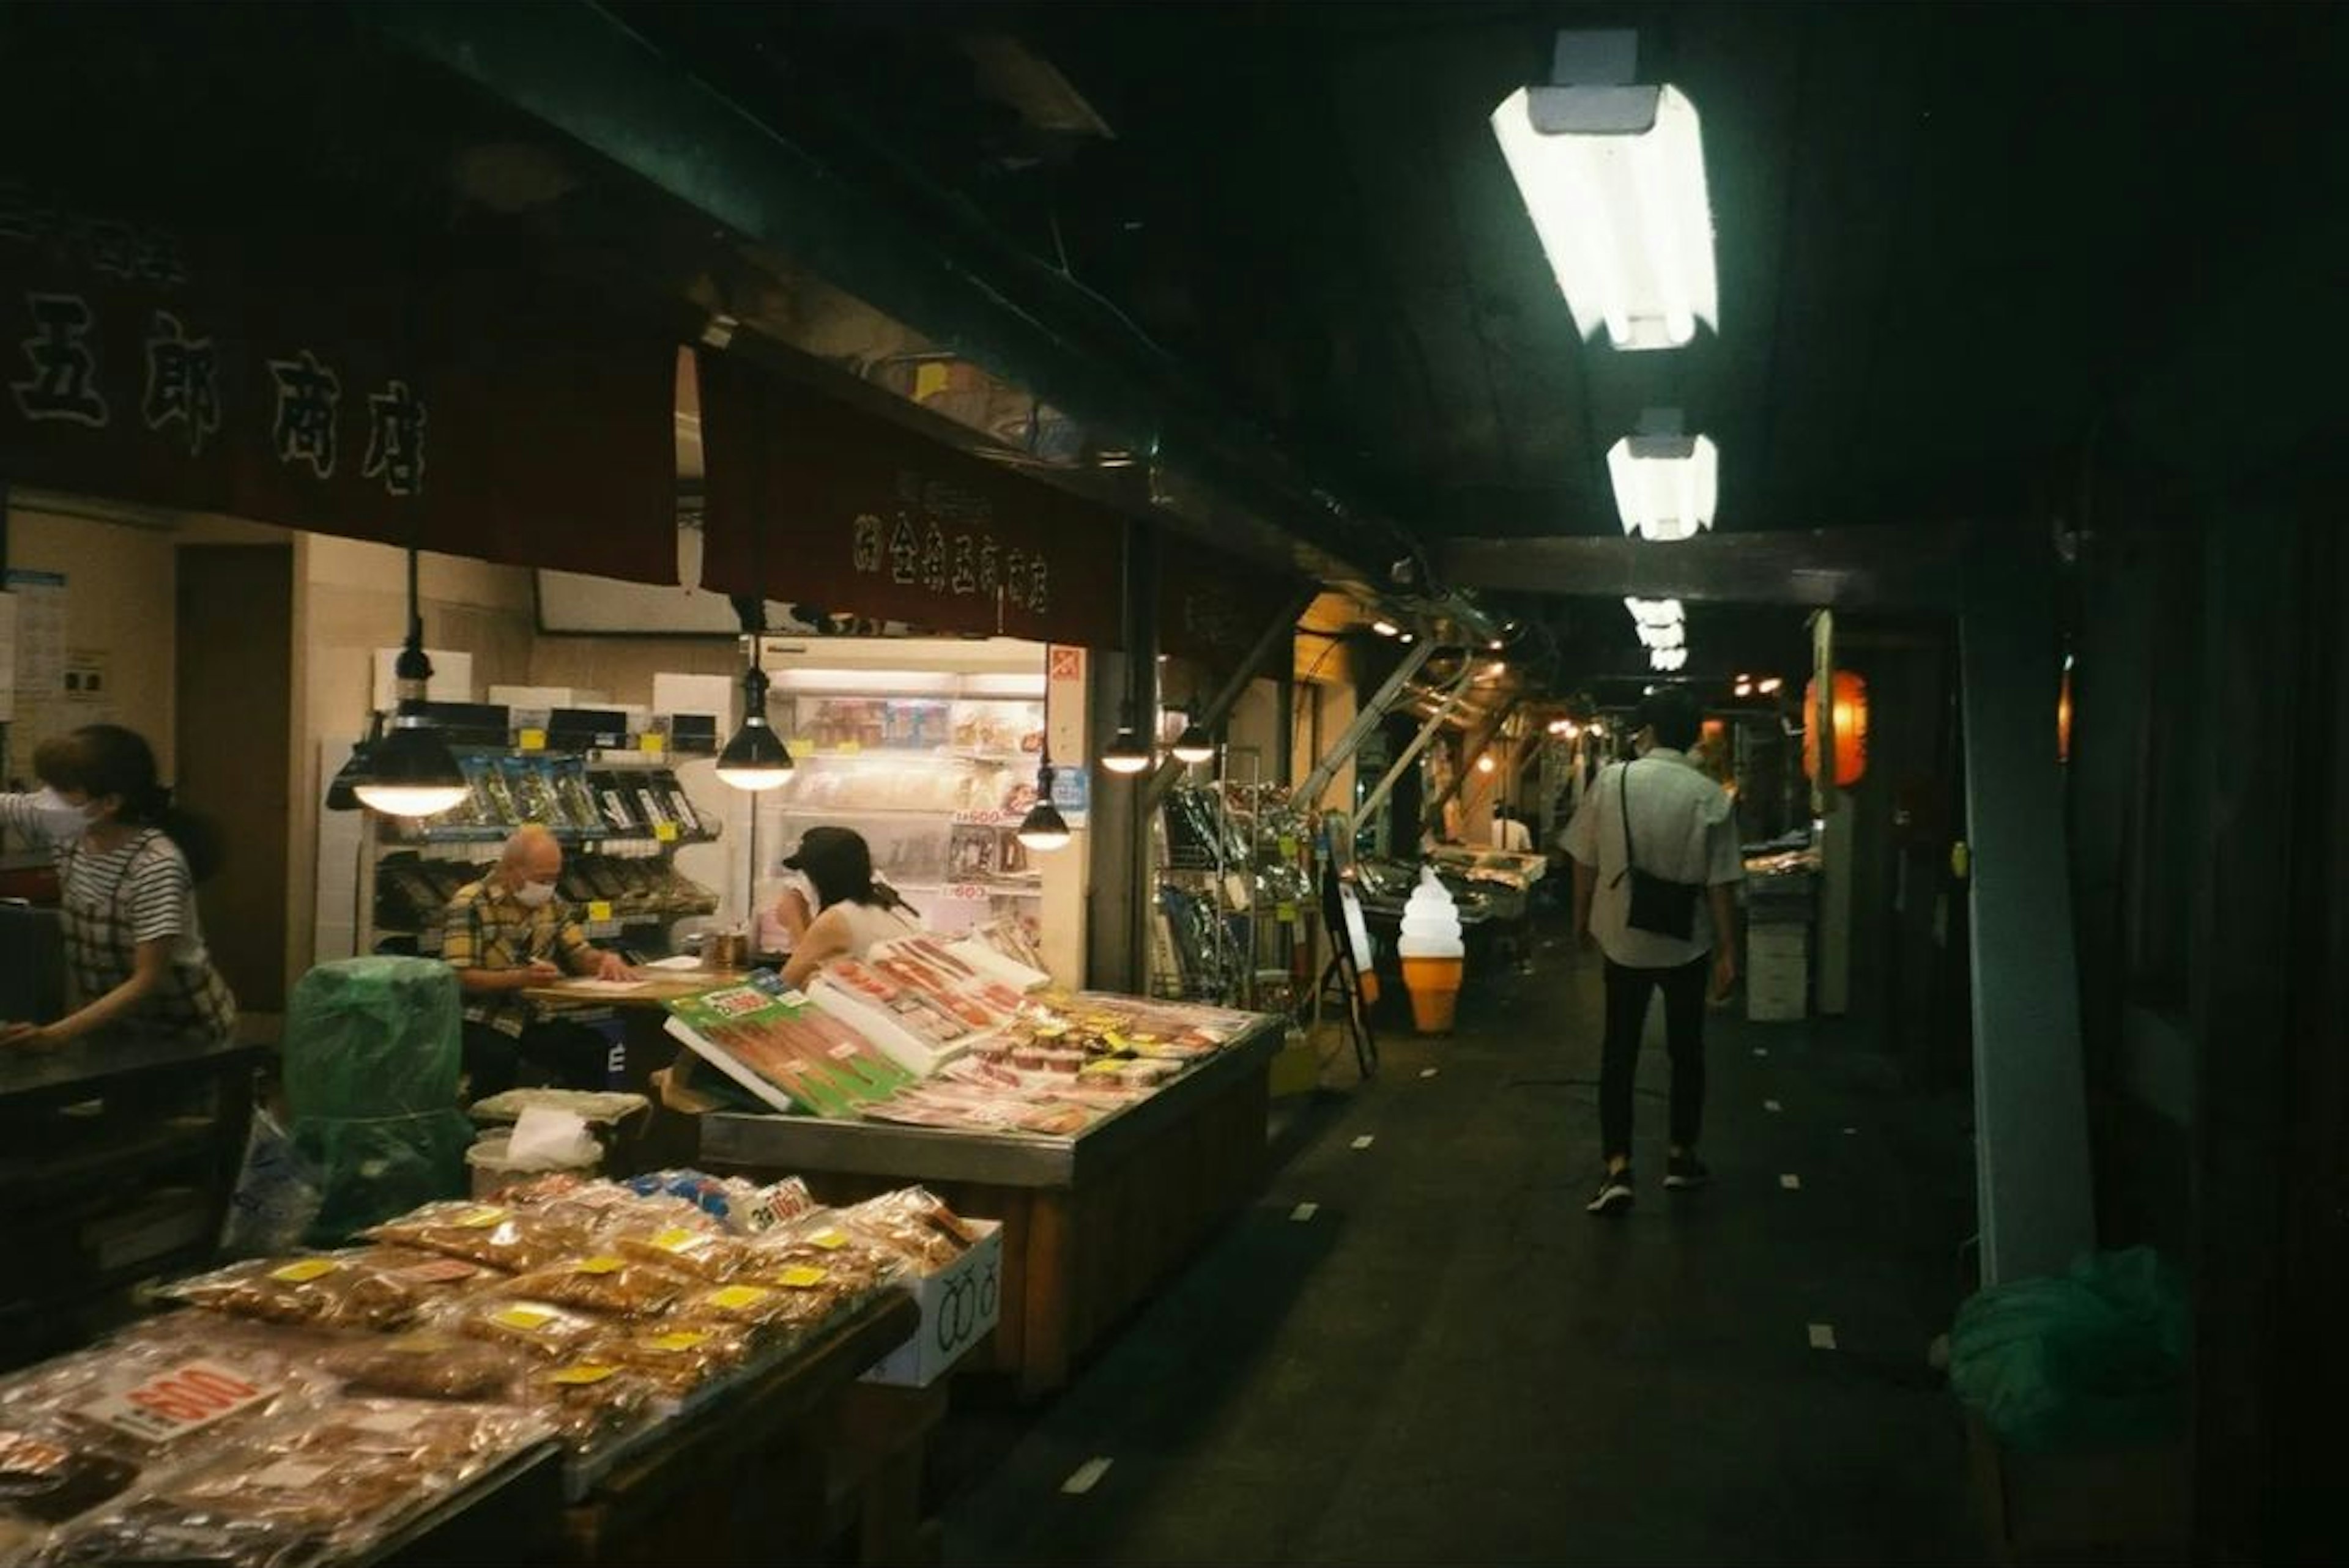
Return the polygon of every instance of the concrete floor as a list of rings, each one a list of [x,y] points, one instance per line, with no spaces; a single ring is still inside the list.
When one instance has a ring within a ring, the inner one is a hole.
[[[1637,1209],[1611,1224],[1581,1212],[1596,1169],[1597,966],[1553,944],[1535,974],[1486,984],[1447,1043],[1390,1038],[1380,1078],[1296,1106],[1269,1188],[1049,1407],[1029,1412],[958,1408],[936,1455],[950,1563],[1925,1563],[1981,1562],[1956,1408],[1924,1363],[1958,1296],[1957,1245],[1971,1228],[1961,1108],[1918,1104],[1893,1092],[1869,1055],[1802,1026],[1755,1026],[1716,1013],[1711,1028],[1710,1191],[1670,1197],[1660,1187],[1666,1065],[1659,1041],[1642,1058]],[[1112,1461],[1090,1491],[1068,1494],[1063,1482],[1094,1458]],[[1811,1325],[1831,1326],[1837,1349],[1813,1348]]]

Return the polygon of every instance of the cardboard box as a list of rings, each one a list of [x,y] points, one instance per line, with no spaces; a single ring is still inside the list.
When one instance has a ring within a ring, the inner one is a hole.
[[[914,1293],[921,1312],[920,1324],[913,1337],[864,1375],[864,1382],[925,1388],[936,1381],[993,1330],[999,1319],[1002,1268],[1001,1222],[968,1220],[965,1223],[984,1233],[979,1241],[949,1267],[914,1281]]]

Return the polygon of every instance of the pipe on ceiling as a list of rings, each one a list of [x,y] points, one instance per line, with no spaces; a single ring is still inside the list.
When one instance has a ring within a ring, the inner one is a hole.
[[[1256,540],[1322,581],[1381,583],[1398,558],[1426,559],[1423,543],[1394,520],[1342,500],[1261,438],[1236,431],[1212,398],[1123,323],[1115,309],[966,214],[908,212],[844,181],[813,154],[756,119],[597,5],[491,0],[457,6],[429,0],[392,0],[354,8],[356,16],[395,46],[455,73],[751,241],[778,249],[977,364],[1010,377],[1089,422],[1140,441],[1154,436],[1168,466],[1234,498],[1251,514]],[[1482,634],[1490,623],[1454,595],[1446,603]]]

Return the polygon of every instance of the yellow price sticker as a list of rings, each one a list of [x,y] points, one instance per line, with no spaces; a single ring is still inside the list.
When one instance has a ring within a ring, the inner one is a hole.
[[[549,1378],[550,1383],[564,1386],[587,1386],[599,1383],[614,1376],[616,1369],[609,1365],[582,1363],[564,1367],[552,1374]]]
[[[850,756],[860,755],[863,748],[860,742],[851,740],[843,742],[836,748],[838,755]]]
[[[593,923],[608,923],[614,919],[613,909],[609,901],[591,901],[587,907],[589,920]]]
[[[666,737],[657,733],[644,733],[639,738],[639,749],[647,756],[661,756],[666,750]]]
[[[1299,918],[1299,907],[1293,903],[1284,903],[1278,905],[1276,913],[1278,922],[1286,924],[1295,924]]]
[[[326,1259],[307,1259],[290,1264],[272,1271],[269,1277],[274,1281],[290,1284],[309,1283],[336,1271],[340,1265],[336,1261]]]
[[[520,749],[530,752],[545,750],[547,740],[546,732],[540,728],[525,728],[519,732],[518,742]]]
[[[712,1292],[705,1298],[709,1305],[721,1310],[737,1311],[755,1306],[767,1299],[771,1293],[757,1286],[733,1285]]]
[[[665,1333],[652,1337],[646,1342],[650,1348],[665,1354],[683,1354],[698,1348],[709,1340],[709,1335],[700,1331],[685,1330]]]
[[[616,1273],[625,1266],[624,1259],[610,1255],[597,1255],[582,1260],[576,1266],[576,1272],[583,1274],[598,1275]]]
[[[663,842],[675,842],[678,837],[678,826],[674,820],[664,820],[656,824],[655,836],[657,841]]]
[[[675,1253],[680,1253],[692,1248],[700,1240],[698,1233],[684,1228],[674,1227],[661,1230],[652,1239],[652,1244],[659,1249]]]
[[[777,1277],[778,1283],[785,1287],[800,1289],[812,1288],[823,1283],[829,1277],[825,1269],[806,1265],[795,1265],[783,1270]]]
[[[543,1328],[554,1320],[554,1314],[547,1309],[526,1306],[513,1306],[502,1310],[493,1315],[491,1320],[502,1326],[527,1332],[535,1332]]]
[[[1299,853],[1299,841],[1293,835],[1281,835],[1278,841],[1278,851],[1284,858],[1293,858]]]
[[[472,1210],[459,1218],[456,1222],[460,1228],[476,1229],[485,1229],[494,1227],[506,1219],[506,1211],[501,1208],[484,1207]]]
[[[844,1248],[848,1243],[848,1237],[838,1229],[827,1229],[812,1235],[809,1239],[814,1245],[826,1250],[835,1251]]]

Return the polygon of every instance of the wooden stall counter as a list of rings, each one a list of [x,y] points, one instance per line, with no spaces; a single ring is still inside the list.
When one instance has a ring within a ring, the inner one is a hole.
[[[764,1180],[801,1175],[823,1202],[843,1204],[919,1181],[962,1214],[1003,1222],[1002,1306],[992,1346],[975,1352],[969,1367],[1012,1375],[1027,1398],[1063,1387],[1074,1360],[1094,1346],[1260,1188],[1264,1176],[1270,1065],[1284,1038],[1281,1021],[1267,1017],[1190,1072],[1072,1138],[1053,1138],[769,1115],[715,1113],[700,1118],[700,1163]]]

